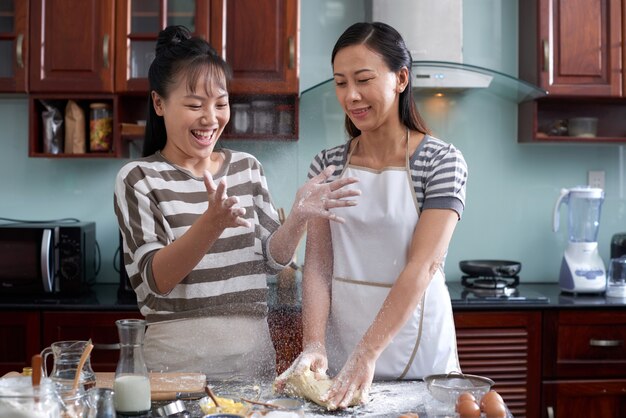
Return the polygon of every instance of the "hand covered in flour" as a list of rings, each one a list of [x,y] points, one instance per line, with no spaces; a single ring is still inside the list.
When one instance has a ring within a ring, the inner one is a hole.
[[[306,346],[298,357],[294,361],[291,366],[275,379],[275,383],[274,384],[277,391],[282,392],[284,384],[288,377],[293,373],[298,374],[302,373],[306,370],[311,370],[319,378],[326,376],[327,364],[327,358],[325,349],[320,343],[314,343]]]
[[[301,220],[306,222],[308,220],[315,217],[322,217],[331,220],[344,223],[344,219],[329,210],[329,209],[342,207],[355,206],[357,202],[346,198],[357,196],[361,194],[360,190],[345,187],[359,181],[354,177],[342,178],[329,182],[326,180],[334,173],[335,167],[332,165],[325,168],[322,172],[311,179],[298,189],[293,207],[291,212]]]
[[[327,393],[321,396],[321,400],[329,404],[329,409],[334,409],[333,405],[340,409],[345,409],[356,394],[361,392],[361,403],[366,403],[367,401],[374,374],[376,361],[376,357],[357,347],[352,353],[337,376],[333,379],[333,383]]]
[[[216,185],[210,172],[206,170],[203,177],[208,196],[208,207],[207,211],[219,226],[223,228],[238,227],[238,226],[251,227],[251,223],[242,217],[245,215],[245,209],[238,206],[239,200],[237,196],[228,197],[226,191],[227,188],[225,179],[223,179]]]

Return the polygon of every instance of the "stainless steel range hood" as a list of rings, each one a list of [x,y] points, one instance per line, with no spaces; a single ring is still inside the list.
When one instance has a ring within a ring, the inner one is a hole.
[[[451,93],[473,89],[489,89],[519,102],[544,96],[546,92],[514,77],[486,68],[465,64],[463,58],[463,0],[372,0],[372,20],[388,23],[400,32],[413,57],[412,76],[412,83],[414,90],[428,93],[433,92]]]

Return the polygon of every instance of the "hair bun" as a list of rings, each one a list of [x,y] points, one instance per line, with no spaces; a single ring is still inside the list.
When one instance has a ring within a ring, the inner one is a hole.
[[[186,40],[190,39],[192,35],[189,30],[184,26],[177,25],[179,26],[170,26],[160,31],[157,41],[156,48],[156,55],[159,55],[166,50],[177,45]]]

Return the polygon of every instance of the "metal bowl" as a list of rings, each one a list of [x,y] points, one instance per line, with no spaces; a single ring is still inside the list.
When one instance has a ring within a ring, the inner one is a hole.
[[[479,401],[485,393],[489,391],[495,382],[489,378],[475,375],[465,374],[458,372],[452,372],[447,374],[439,374],[426,376],[424,379],[428,390],[433,397],[441,402],[454,404],[461,393],[466,392],[470,393]]]
[[[181,400],[177,400],[173,402],[157,408],[156,412],[159,417],[177,416],[181,416],[181,415],[186,413],[186,416],[190,416],[186,409],[185,403]]]

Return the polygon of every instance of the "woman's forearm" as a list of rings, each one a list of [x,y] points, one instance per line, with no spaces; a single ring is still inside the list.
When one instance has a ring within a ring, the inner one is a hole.
[[[208,221],[208,216],[206,212],[200,216],[182,236],[170,244],[157,251],[153,259],[152,266],[153,276],[159,291],[164,294],[169,292],[187,276],[198,264],[217,240],[224,230],[224,228]]]
[[[302,306],[303,316],[303,348],[319,345],[324,348],[326,336],[326,328],[330,310],[331,301],[332,265],[333,256],[329,221],[322,219],[311,220],[307,232],[306,253],[302,286],[303,286],[303,301]]]
[[[306,230],[306,221],[290,213],[283,224],[273,234],[269,244],[269,250],[272,257],[277,263],[284,265],[288,264],[291,260],[296,249]]]

